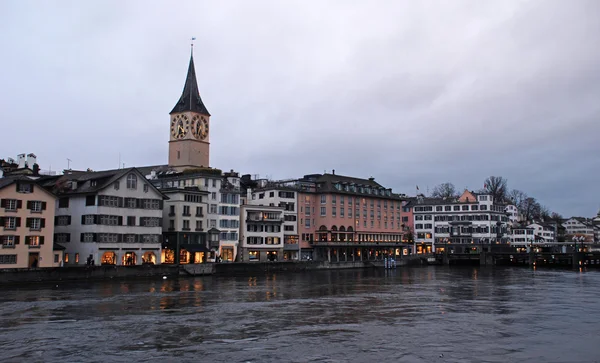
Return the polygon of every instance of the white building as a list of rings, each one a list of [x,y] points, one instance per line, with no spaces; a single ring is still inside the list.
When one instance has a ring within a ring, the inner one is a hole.
[[[474,248],[479,244],[508,242],[507,228],[509,221],[505,211],[506,206],[501,204],[495,204],[491,195],[479,194],[467,190],[457,199],[426,198],[418,197],[414,203],[413,212],[415,236],[415,244],[425,246],[419,250],[434,252],[437,246],[450,248],[449,244],[453,246],[453,250],[457,251]]]
[[[519,216],[519,212],[517,207],[514,205],[510,204],[505,206],[505,211],[511,223],[515,223],[519,221],[520,220]]]
[[[526,246],[534,242],[535,242],[535,233],[533,228],[523,227],[519,227],[512,229],[511,235],[510,233],[511,244],[517,247]]]
[[[297,216],[298,212],[297,208],[298,204],[298,192],[292,188],[287,188],[284,186],[273,185],[262,188],[253,190],[248,190],[248,204],[258,206],[275,206],[283,208],[283,237],[284,245],[283,260],[297,260],[300,258],[299,253],[298,227]]]
[[[564,222],[563,226],[565,229],[565,236],[567,241],[571,240],[572,236],[584,237],[589,242],[593,241],[594,235],[594,229],[593,225],[592,220],[587,219],[578,217],[572,217]]]
[[[554,227],[540,222],[536,222],[528,225],[527,228],[533,229],[535,237],[539,237],[535,240],[542,240],[548,242],[555,242],[556,240],[555,234]]]
[[[55,216],[55,242],[65,246],[65,265],[86,264],[89,256],[97,264],[130,265],[139,265],[143,263],[160,264],[163,199],[164,195],[159,191],[135,168],[98,172],[66,171],[65,175],[58,177],[48,177],[40,179],[41,183],[52,190],[58,197]]]
[[[241,208],[242,226],[240,236],[239,255],[242,262],[255,261],[277,261],[283,259],[284,247],[284,232],[282,227],[284,219],[284,211],[283,207],[248,205],[243,205]]]
[[[205,226],[208,234],[210,254],[207,260],[211,261],[215,257],[219,257],[224,261],[236,261],[237,247],[239,240],[239,229],[240,183],[238,173],[231,171],[223,174],[220,169],[202,168],[188,172],[179,172],[165,165],[140,168],[148,177],[153,185],[160,190],[167,190],[173,188],[180,188],[195,187],[206,193],[206,198],[202,200],[206,205]],[[168,249],[176,250],[177,246],[174,240],[170,238],[165,244]]]

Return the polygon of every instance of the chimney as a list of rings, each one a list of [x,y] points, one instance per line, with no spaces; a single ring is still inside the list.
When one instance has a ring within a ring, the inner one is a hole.
[[[24,168],[26,163],[26,154],[20,154],[17,156],[18,162],[18,168]]]
[[[35,154],[31,153],[30,152],[27,156],[27,164],[29,167],[33,167],[33,165],[37,163],[37,158]]]
[[[333,169],[332,172],[333,175],[335,175],[335,169]]]
[[[370,181],[374,181],[375,179],[375,178],[371,176],[371,178],[370,176],[368,180]]]

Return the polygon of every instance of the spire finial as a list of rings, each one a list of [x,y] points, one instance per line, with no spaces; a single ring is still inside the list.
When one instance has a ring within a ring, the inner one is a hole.
[[[191,53],[193,56],[193,49],[194,43],[193,43],[196,39],[196,37],[192,37],[191,40]]]

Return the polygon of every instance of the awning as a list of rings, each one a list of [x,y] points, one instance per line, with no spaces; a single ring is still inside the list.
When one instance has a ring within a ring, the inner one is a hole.
[[[189,252],[209,252],[209,249],[203,244],[184,244],[180,245],[180,250],[184,249]]]

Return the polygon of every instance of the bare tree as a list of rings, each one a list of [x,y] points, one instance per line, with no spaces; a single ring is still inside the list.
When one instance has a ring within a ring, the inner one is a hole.
[[[539,217],[544,221],[549,221],[551,216],[550,211],[546,206],[544,206],[540,205],[539,212],[540,213]]]
[[[438,198],[453,198],[457,197],[457,194],[455,186],[451,183],[447,182],[438,185],[434,187],[431,193],[431,197]]]
[[[535,218],[539,218],[541,215],[541,208],[540,204],[536,200],[536,199],[532,197],[528,197],[522,202],[520,207],[517,206],[524,219],[527,221],[529,221]]]
[[[500,176],[490,176],[485,180],[484,191],[492,195],[494,199],[494,202],[502,202],[506,199],[508,191],[507,183],[507,179]]]

